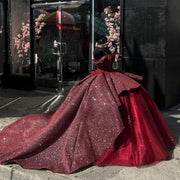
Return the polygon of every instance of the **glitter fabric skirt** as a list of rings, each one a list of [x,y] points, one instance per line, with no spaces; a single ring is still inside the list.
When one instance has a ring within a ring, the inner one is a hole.
[[[12,162],[19,163],[23,168],[38,169],[48,169],[54,172],[67,173],[71,173],[81,168],[91,164],[100,165],[133,165],[137,166],[151,164],[161,161],[169,157],[176,143],[174,138],[155,104],[148,94],[140,84],[122,73],[112,72],[95,71],[74,86],[66,98],[62,105],[58,108],[56,112],[40,114],[32,114],[21,118],[3,129],[0,133],[0,164],[6,164]]]

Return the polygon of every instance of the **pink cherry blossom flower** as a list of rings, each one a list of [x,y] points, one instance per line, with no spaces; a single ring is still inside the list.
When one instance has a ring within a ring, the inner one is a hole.
[[[118,11],[114,12],[111,10],[111,6],[109,6],[104,9],[104,14],[105,12],[106,17],[104,18],[107,29],[109,33],[106,37],[107,39],[107,43],[110,51],[115,54],[115,60],[117,61],[119,57],[120,49],[120,6],[117,6],[117,10]]]
[[[20,24],[22,25],[20,30],[21,32],[17,35],[18,36],[14,38],[14,46],[17,51],[18,56],[21,57],[27,56],[29,55],[30,47],[30,27],[29,20],[27,23],[23,22]],[[45,15],[46,14],[40,14],[38,18],[35,19],[35,39],[40,38],[40,36],[39,34],[41,33],[42,29],[45,25],[45,23],[43,22],[41,22]]]

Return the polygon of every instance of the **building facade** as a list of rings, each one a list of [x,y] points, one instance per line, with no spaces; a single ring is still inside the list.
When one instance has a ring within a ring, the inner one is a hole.
[[[84,0],[74,1],[38,0],[6,0],[8,14],[7,19],[8,40],[7,44],[8,48],[7,53],[8,58],[5,63],[5,71],[6,71],[3,81],[4,86],[26,89],[30,89],[43,86],[41,87],[55,88],[58,81],[61,81],[70,83],[81,79],[93,69],[92,60],[94,45],[100,38],[105,37],[108,32],[107,31],[104,20],[104,8],[108,6],[116,7],[120,4],[119,0],[116,0],[112,3],[107,0],[105,1]]]
[[[104,21],[105,16],[104,9],[110,5],[114,11],[120,4],[121,10],[120,27],[120,54],[119,69],[142,75],[144,78],[143,85],[149,92],[159,107],[168,107],[179,102],[180,98],[180,82],[178,78],[180,75],[180,23],[178,22],[180,2],[177,0],[162,0],[158,1],[154,0],[150,1],[146,0],[114,0],[112,1],[106,0],[18,0],[0,0],[0,11],[1,15],[0,24],[0,39],[1,37],[0,55],[1,59],[0,64],[0,72],[3,86],[6,87],[22,89],[31,89],[44,87],[47,88],[57,88],[60,83],[73,84],[84,77],[94,68],[92,63],[94,46],[108,34],[107,28]]]
[[[160,1],[152,0],[151,1],[145,0],[123,0],[124,8],[123,17],[124,21],[123,26],[123,37],[122,41],[123,45],[123,57],[124,69],[128,71],[143,75],[144,78],[143,83],[144,87],[146,88],[158,105],[160,107],[168,107],[180,102],[180,82],[179,78],[180,74],[179,67],[180,69],[180,24],[177,17],[180,17],[180,1],[176,0],[158,0]]]

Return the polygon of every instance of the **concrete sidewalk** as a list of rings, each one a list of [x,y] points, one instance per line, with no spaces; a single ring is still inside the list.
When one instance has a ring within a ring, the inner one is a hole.
[[[138,167],[113,166],[101,167],[93,166],[82,169],[75,173],[68,175],[58,173],[54,173],[50,171],[46,170],[29,170],[21,168],[20,166],[15,164],[11,165],[0,166],[0,180],[180,180],[180,145],[178,144],[175,150],[173,159],[159,163],[155,165],[151,166],[136,168]],[[55,93],[36,91],[23,91],[8,89],[0,89],[0,129],[14,121],[19,117],[27,114],[44,112],[52,101],[56,97]],[[180,143],[180,104],[165,111],[161,111],[168,124],[170,128]],[[54,109],[59,106],[63,99],[63,97],[61,97],[62,100],[55,104]]]

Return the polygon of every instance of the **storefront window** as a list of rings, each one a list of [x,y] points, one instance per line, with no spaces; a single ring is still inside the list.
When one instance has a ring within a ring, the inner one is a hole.
[[[9,23],[10,33],[10,55],[11,73],[14,74],[18,74],[20,75],[25,74],[29,74],[30,66],[30,26],[29,22],[30,16],[30,1],[28,0],[10,0],[9,7],[9,17],[10,25]]]
[[[52,87],[52,88],[66,84],[72,84],[78,80],[81,79],[88,74],[89,57],[90,51],[89,45],[91,41],[90,40],[90,33],[91,29],[90,22],[90,1],[88,0],[85,1],[81,0],[79,1],[72,1],[67,3],[66,1],[49,3],[50,1],[43,3],[41,2],[32,4],[33,12],[34,16],[33,24],[35,35],[33,44],[34,48],[36,83],[37,87]]]
[[[76,81],[84,77],[90,71],[94,68],[92,63],[94,45],[97,43],[107,41],[107,36],[109,35],[109,31],[105,21],[105,16],[104,9],[110,5],[113,11],[115,9],[120,5],[120,0],[115,0],[111,1],[107,0],[88,0],[70,1],[66,0],[62,2],[58,0],[9,0],[9,30],[10,40],[9,45],[10,53],[9,59],[11,74],[29,76],[35,74],[36,81],[39,86],[44,85],[49,86],[50,82],[57,81],[58,77],[64,81]],[[54,54],[54,41],[57,41],[62,48],[64,48],[63,52],[60,52],[60,56]],[[71,26],[65,20],[58,18],[63,16],[70,19],[72,21]],[[33,16],[33,23],[30,24],[30,10],[32,9],[31,20]],[[33,35],[30,37],[30,27],[34,28]],[[58,67],[58,59],[61,59],[61,64],[62,68]],[[30,68],[32,61],[35,72],[31,72],[33,68]],[[34,42],[30,42],[31,38],[35,40]],[[52,86],[54,86],[54,82]]]

